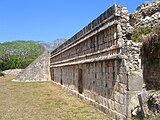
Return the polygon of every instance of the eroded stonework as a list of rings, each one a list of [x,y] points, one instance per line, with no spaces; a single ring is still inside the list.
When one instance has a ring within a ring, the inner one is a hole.
[[[114,5],[111,7],[90,23],[74,36],[52,52],[50,57],[51,65],[51,79],[56,83],[60,84],[72,93],[85,100],[92,104],[101,110],[107,113],[114,119],[126,119],[131,117],[131,111],[138,104],[137,93],[142,90],[142,86],[143,82],[141,68],[141,62],[139,57],[140,49],[141,44],[136,44],[132,42],[128,36],[133,31],[133,27],[129,24],[129,15],[127,9],[118,5]]]
[[[160,19],[160,2],[159,0],[155,0],[152,2],[147,2],[141,3],[143,4],[136,8],[138,9],[132,14],[131,13],[130,20],[130,24],[135,27],[138,26],[148,26],[155,27],[158,23],[159,25]]]
[[[49,52],[45,52],[34,61],[26,68],[24,70],[23,69],[21,73],[17,75],[15,79],[12,81],[23,82],[33,82],[42,81],[46,81],[50,80],[50,76],[48,75],[50,75],[49,66],[50,62],[49,64],[49,57],[50,53]]]

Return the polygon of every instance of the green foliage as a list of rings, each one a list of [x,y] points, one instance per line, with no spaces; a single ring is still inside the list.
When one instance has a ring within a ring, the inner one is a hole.
[[[130,19],[134,18],[135,14],[133,13],[134,14],[129,14]]]
[[[134,42],[142,42],[142,36],[147,34],[151,32],[152,31],[151,27],[147,26],[145,27],[136,27],[133,32],[131,38]]]
[[[150,59],[149,63],[152,64],[155,62],[156,62],[155,56],[156,58],[157,56],[157,51],[159,51],[160,47],[160,43],[158,42],[160,38],[160,24],[158,25],[157,25],[153,28],[152,32],[144,37],[143,38],[143,44],[142,49],[143,47],[142,51],[143,49],[143,55],[149,58],[150,58]]]
[[[4,76],[5,75],[2,71],[1,69],[0,71],[0,76]]]
[[[11,69],[19,68],[24,69],[26,67],[35,59],[41,54],[43,53],[44,49],[40,44],[34,41],[14,41],[12,42],[7,42],[0,44],[0,70],[4,70]]]
[[[141,9],[141,5],[137,7],[136,10],[137,11]]]

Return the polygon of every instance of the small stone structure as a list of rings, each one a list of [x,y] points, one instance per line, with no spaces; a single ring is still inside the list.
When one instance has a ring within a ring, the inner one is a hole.
[[[131,111],[134,107],[138,105],[137,93],[142,90],[142,86],[143,82],[141,68],[141,61],[139,57],[141,44],[137,44],[133,43],[130,39],[130,33],[133,29],[129,22],[129,15],[127,9],[118,5],[114,5],[111,7],[90,23],[79,32],[52,52],[50,58],[51,79],[56,83],[60,84],[64,87],[70,92],[76,95],[82,99],[87,101],[108,114],[113,118],[118,120],[121,119],[126,119],[131,117]]]
[[[49,76],[50,74],[49,63],[50,65],[49,61],[49,57],[50,53],[49,52],[45,52],[34,61],[25,69],[19,74],[17,75],[15,79],[11,80],[13,81],[22,82],[31,82],[42,81],[46,81],[50,80],[50,76]]]

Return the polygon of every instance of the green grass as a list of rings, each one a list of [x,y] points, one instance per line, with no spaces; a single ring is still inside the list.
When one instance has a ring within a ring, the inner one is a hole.
[[[0,77],[0,120],[110,120],[110,118],[105,114],[94,107],[85,103],[79,99],[74,96],[71,95],[66,92],[60,87],[56,85],[51,82],[28,83],[21,83],[11,82],[12,76],[6,76],[4,77]]]
[[[145,35],[151,32],[152,30],[152,28],[148,26],[142,26],[144,27],[140,26],[142,27],[136,27],[133,32],[131,38],[134,42],[143,42],[143,37],[142,39],[143,35]]]

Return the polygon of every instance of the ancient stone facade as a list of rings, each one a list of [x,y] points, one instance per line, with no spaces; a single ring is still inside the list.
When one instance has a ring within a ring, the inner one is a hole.
[[[126,119],[131,117],[131,111],[138,103],[137,97],[137,93],[142,90],[142,85],[143,83],[141,71],[141,63],[139,57],[140,48],[140,44],[136,44],[131,41],[129,37],[130,29],[132,29],[129,22],[129,17],[127,9],[118,5],[114,5],[111,7],[90,23],[79,32],[70,39],[53,51],[51,53],[50,59],[51,79],[56,83],[60,84],[72,93],[94,105],[101,110],[109,114],[113,118],[118,120],[121,119]]]

